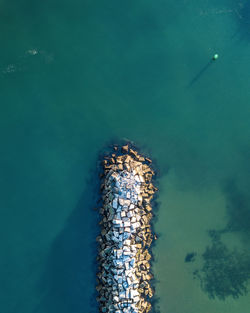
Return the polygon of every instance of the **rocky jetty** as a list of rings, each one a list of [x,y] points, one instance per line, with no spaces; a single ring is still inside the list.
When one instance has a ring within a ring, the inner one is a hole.
[[[126,144],[121,149],[114,147],[115,153],[103,159],[103,168],[101,189],[102,199],[102,207],[100,211],[102,218],[100,222],[101,228],[101,234],[97,238],[99,245],[99,250],[97,260],[99,264],[97,276],[98,284],[96,288],[99,294],[97,299],[99,303],[100,312],[119,313],[140,313],[149,312],[151,308],[150,299],[153,295],[153,291],[150,285],[150,281],[153,277],[150,271],[150,262],[151,256],[148,250],[153,240],[156,239],[151,230],[150,223],[152,216],[152,208],[150,203],[156,190],[151,181],[154,172],[150,166],[151,160],[140,155]]]

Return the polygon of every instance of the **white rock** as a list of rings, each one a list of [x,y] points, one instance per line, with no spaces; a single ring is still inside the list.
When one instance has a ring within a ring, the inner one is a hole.
[[[113,299],[115,302],[119,302],[119,297],[118,296],[114,296]],[[119,311],[118,310],[118,312],[119,312]]]
[[[129,210],[133,210],[135,208],[134,204],[130,204],[129,209]]]
[[[117,258],[120,258],[122,256],[123,252],[123,250],[121,249],[117,250],[116,249],[116,254]]]
[[[130,218],[134,216],[134,212],[132,211],[128,211],[127,216],[128,217]]]
[[[135,223],[137,221],[136,217],[132,217],[131,219],[131,223]]]
[[[113,233],[115,237],[119,237],[119,232],[115,231]]]
[[[144,178],[142,177],[144,176],[139,176],[140,182],[145,182]]]
[[[128,246],[132,245],[131,244],[131,240],[128,239],[124,241],[124,244]]]
[[[131,225],[130,221],[125,221],[124,223],[124,227],[130,227]]]
[[[113,223],[114,225],[123,226],[122,220],[118,219],[113,219]]]
[[[140,179],[138,175],[135,175],[135,180],[136,182],[140,182]]]
[[[112,203],[112,207],[115,209],[119,208],[118,207],[118,199],[116,198],[115,197]]]

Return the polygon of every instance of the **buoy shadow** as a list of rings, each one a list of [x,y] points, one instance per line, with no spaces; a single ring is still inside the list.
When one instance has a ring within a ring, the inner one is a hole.
[[[213,62],[214,64],[214,60],[212,59],[210,59],[208,63],[201,69],[191,81],[188,86],[188,87],[192,87],[201,77],[212,64]]]

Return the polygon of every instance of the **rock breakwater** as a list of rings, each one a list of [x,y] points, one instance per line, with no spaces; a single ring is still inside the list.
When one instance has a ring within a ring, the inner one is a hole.
[[[150,166],[151,160],[140,155],[127,145],[120,149],[114,146],[115,153],[103,160],[103,168],[101,189],[102,199],[102,207],[100,211],[102,218],[100,222],[101,228],[101,234],[97,238],[99,245],[99,250],[97,259],[99,264],[97,276],[98,284],[96,288],[99,294],[97,299],[99,303],[100,312],[115,313],[140,313],[149,312],[151,308],[149,300],[153,295],[153,291],[150,285],[150,281],[153,277],[150,271],[150,262],[151,256],[148,249],[155,237],[152,233],[150,223],[152,216],[152,208],[150,203],[156,190],[152,183],[152,177],[155,173]]]

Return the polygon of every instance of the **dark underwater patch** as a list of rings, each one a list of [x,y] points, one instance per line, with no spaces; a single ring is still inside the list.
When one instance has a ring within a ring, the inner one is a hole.
[[[212,239],[212,245],[207,247],[202,256],[203,261],[203,265],[201,269],[194,272],[194,277],[200,280],[202,290],[212,299],[217,298],[220,300],[225,300],[228,296],[236,299],[241,296],[246,295],[248,291],[247,287],[250,277],[250,257],[248,251],[231,250],[224,244],[222,242],[218,236],[214,239]]]
[[[249,247],[250,223],[250,201],[249,197],[239,186],[235,179],[229,179],[224,185],[223,190],[226,200],[226,205],[227,221],[225,227],[221,229],[208,231],[211,241],[211,245],[207,246],[204,252],[201,256],[202,260],[202,265],[200,269],[197,269],[193,272],[194,278],[199,278],[202,290],[212,299],[217,298],[220,300],[224,300],[229,297],[236,299],[248,293],[248,285],[250,281],[250,251]],[[246,249],[230,249],[222,242],[223,235],[228,233],[232,233],[241,238]]]
[[[198,254],[194,252],[190,252],[192,253],[187,253],[186,258],[185,256],[185,261],[186,263],[190,262],[194,262],[195,260],[195,256]]]
[[[225,185],[224,190],[223,190],[227,200],[227,212],[228,222],[225,229],[222,231],[227,232],[241,232],[245,235],[250,235],[250,202],[249,195],[245,194],[244,192],[240,190],[235,180],[229,180]]]

